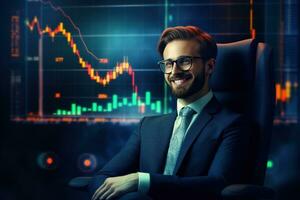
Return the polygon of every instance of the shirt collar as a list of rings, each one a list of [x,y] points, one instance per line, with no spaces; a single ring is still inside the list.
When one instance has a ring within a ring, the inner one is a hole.
[[[188,106],[194,110],[197,114],[199,114],[207,103],[212,99],[213,95],[213,93],[211,89],[206,94],[195,101],[187,105]],[[177,99],[177,114],[179,114],[179,112],[184,106],[185,105],[181,104]]]

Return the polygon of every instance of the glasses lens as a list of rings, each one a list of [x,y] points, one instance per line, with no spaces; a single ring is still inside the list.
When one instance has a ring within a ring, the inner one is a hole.
[[[178,67],[179,67],[183,70],[188,70],[190,68],[191,64],[191,62],[192,62],[190,57],[181,57],[183,58],[179,58],[177,61]]]
[[[164,73],[170,73],[172,70],[172,65],[173,65],[172,61],[167,60],[162,62],[161,63],[161,67]]]
[[[190,57],[180,57],[182,58],[178,58],[176,61],[168,60],[164,60],[159,62],[161,70],[165,73],[171,73],[172,71],[173,66],[174,62],[176,62],[176,66],[180,68],[181,70],[185,71],[190,69],[192,62],[192,58]]]

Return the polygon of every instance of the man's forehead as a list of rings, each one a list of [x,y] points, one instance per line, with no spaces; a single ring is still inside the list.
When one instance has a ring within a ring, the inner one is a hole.
[[[199,42],[198,44],[197,40],[191,39],[186,40],[184,39],[177,39],[175,40],[174,40],[168,43],[165,48],[169,47],[170,46],[186,46],[197,47],[199,46]]]
[[[164,59],[176,59],[181,56],[200,56],[198,55],[199,51],[199,44],[197,41],[193,40],[174,40],[167,44],[164,50],[163,55]]]

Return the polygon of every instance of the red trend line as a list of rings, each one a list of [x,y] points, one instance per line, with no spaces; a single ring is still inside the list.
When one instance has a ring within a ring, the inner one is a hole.
[[[43,30],[36,16],[34,18],[31,22],[27,21],[26,22],[27,27],[33,32],[35,25],[37,28],[38,33],[41,37],[44,34],[48,34],[49,36],[53,38],[59,33],[60,33],[66,38],[69,45],[72,49],[73,53],[77,56],[79,64],[80,64],[82,68],[87,69],[88,75],[90,76],[91,80],[93,80],[102,85],[105,86],[110,83],[111,80],[115,80],[118,76],[123,74],[123,72],[127,72],[131,77],[132,81],[132,87],[134,92],[138,94],[138,88],[135,84],[135,74],[133,70],[131,65],[129,64],[127,59],[124,58],[123,62],[119,63],[118,62],[116,66],[112,71],[108,71],[104,77],[102,78],[94,68],[93,68],[91,64],[90,64],[82,58],[76,44],[73,39],[71,33],[66,30],[62,22],[53,30],[50,27],[46,26]]]
[[[71,17],[65,13],[65,12],[61,7],[57,6],[56,6],[50,1],[48,1],[40,0],[41,3],[47,5],[47,4],[53,9],[56,11],[62,12],[61,13],[62,15],[67,18],[74,28],[77,30],[79,37],[85,48],[88,53],[97,60],[100,61],[100,58],[96,56],[93,52],[89,50],[83,38],[81,31],[78,26],[74,23]]]

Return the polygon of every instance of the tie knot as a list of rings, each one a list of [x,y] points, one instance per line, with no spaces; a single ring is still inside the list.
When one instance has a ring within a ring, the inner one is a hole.
[[[184,106],[181,110],[180,109],[179,116],[184,117],[191,117],[195,112],[193,109],[187,106],[185,108]]]

